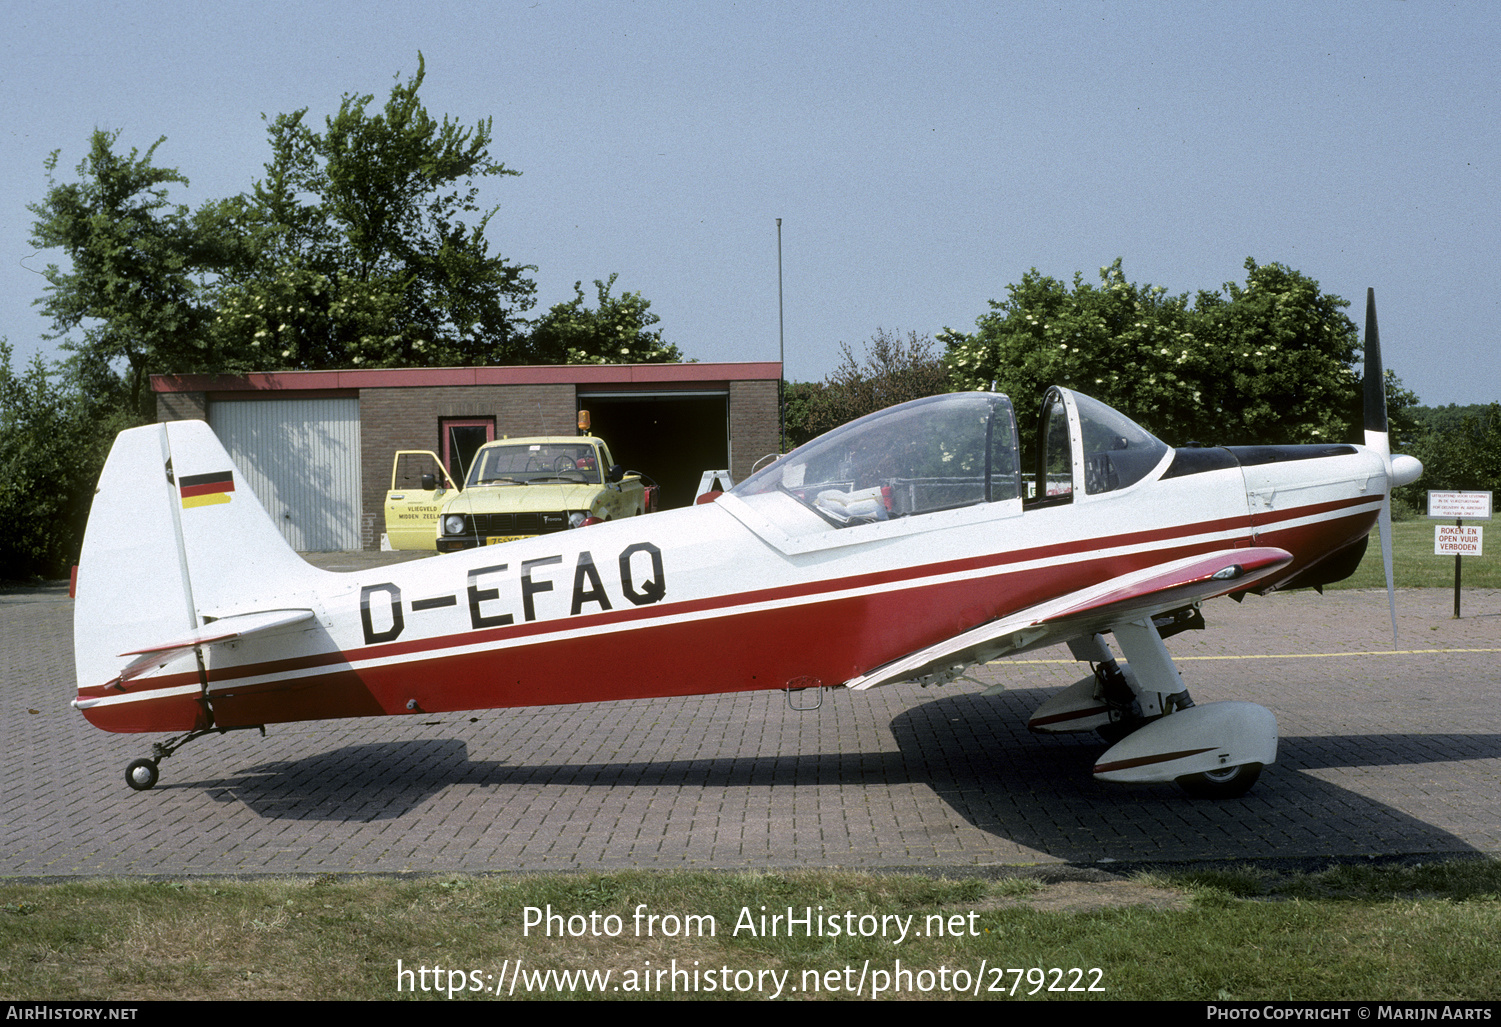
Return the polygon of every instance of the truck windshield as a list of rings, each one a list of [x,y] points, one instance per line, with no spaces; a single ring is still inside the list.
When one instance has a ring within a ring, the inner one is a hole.
[[[490,445],[481,449],[471,469],[467,486],[499,484],[526,484],[539,481],[563,481],[592,484],[604,484],[603,470],[593,444],[578,442],[549,442]]]

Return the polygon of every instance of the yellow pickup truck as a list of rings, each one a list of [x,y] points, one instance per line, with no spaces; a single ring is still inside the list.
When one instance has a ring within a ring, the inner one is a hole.
[[[476,454],[462,490],[456,489],[434,454],[405,451],[397,453],[385,509],[388,542],[392,549],[434,549],[449,552],[553,532],[649,512],[655,488],[647,485],[639,473],[627,473],[613,462],[605,442],[595,436],[551,436],[500,440],[483,446]],[[433,470],[417,471],[421,456],[431,459]]]

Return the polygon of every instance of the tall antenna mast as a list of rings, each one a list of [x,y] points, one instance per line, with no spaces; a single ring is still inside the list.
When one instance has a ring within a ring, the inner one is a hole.
[[[779,349],[779,373],[778,394],[780,438],[779,443],[779,454],[786,451],[785,424],[785,338],[783,304],[782,245],[781,228],[782,220],[779,216],[776,220],[777,230],[778,260]]]

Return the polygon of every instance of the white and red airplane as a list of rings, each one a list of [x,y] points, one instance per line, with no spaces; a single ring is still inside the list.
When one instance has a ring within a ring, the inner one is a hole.
[[[1035,468],[1023,469],[1012,404],[1001,394],[960,393],[917,400],[850,423],[783,457],[711,503],[361,572],[315,570],[288,547],[206,424],[172,421],[120,434],[99,482],[78,570],[75,639],[79,711],[106,731],[178,733],[126,768],[131,788],[152,788],[160,760],[201,735],[294,721],[575,703],[762,689],[869,688],[896,681],[949,682],[976,663],[1065,642],[1094,672],[1041,705],[1029,722],[1034,731],[1098,731],[1114,744],[1098,758],[1095,776],[1121,782],[1179,781],[1191,795],[1238,796],[1277,755],[1273,713],[1246,701],[1194,705],[1161,637],[1203,623],[1197,605],[1207,598],[1329,583],[1352,572],[1394,486],[1418,477],[1418,461],[1389,455],[1372,300],[1368,304],[1366,444],[1172,449],[1108,406],[1066,389],[1051,388],[1042,404]],[[1128,661],[1117,663],[1104,636],[1112,634]]]

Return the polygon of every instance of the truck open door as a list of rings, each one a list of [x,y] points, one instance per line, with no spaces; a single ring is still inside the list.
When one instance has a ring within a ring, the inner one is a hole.
[[[384,548],[395,550],[436,550],[437,524],[443,505],[459,491],[438,456],[430,451],[398,451],[393,460],[392,478],[384,506],[386,531]]]

